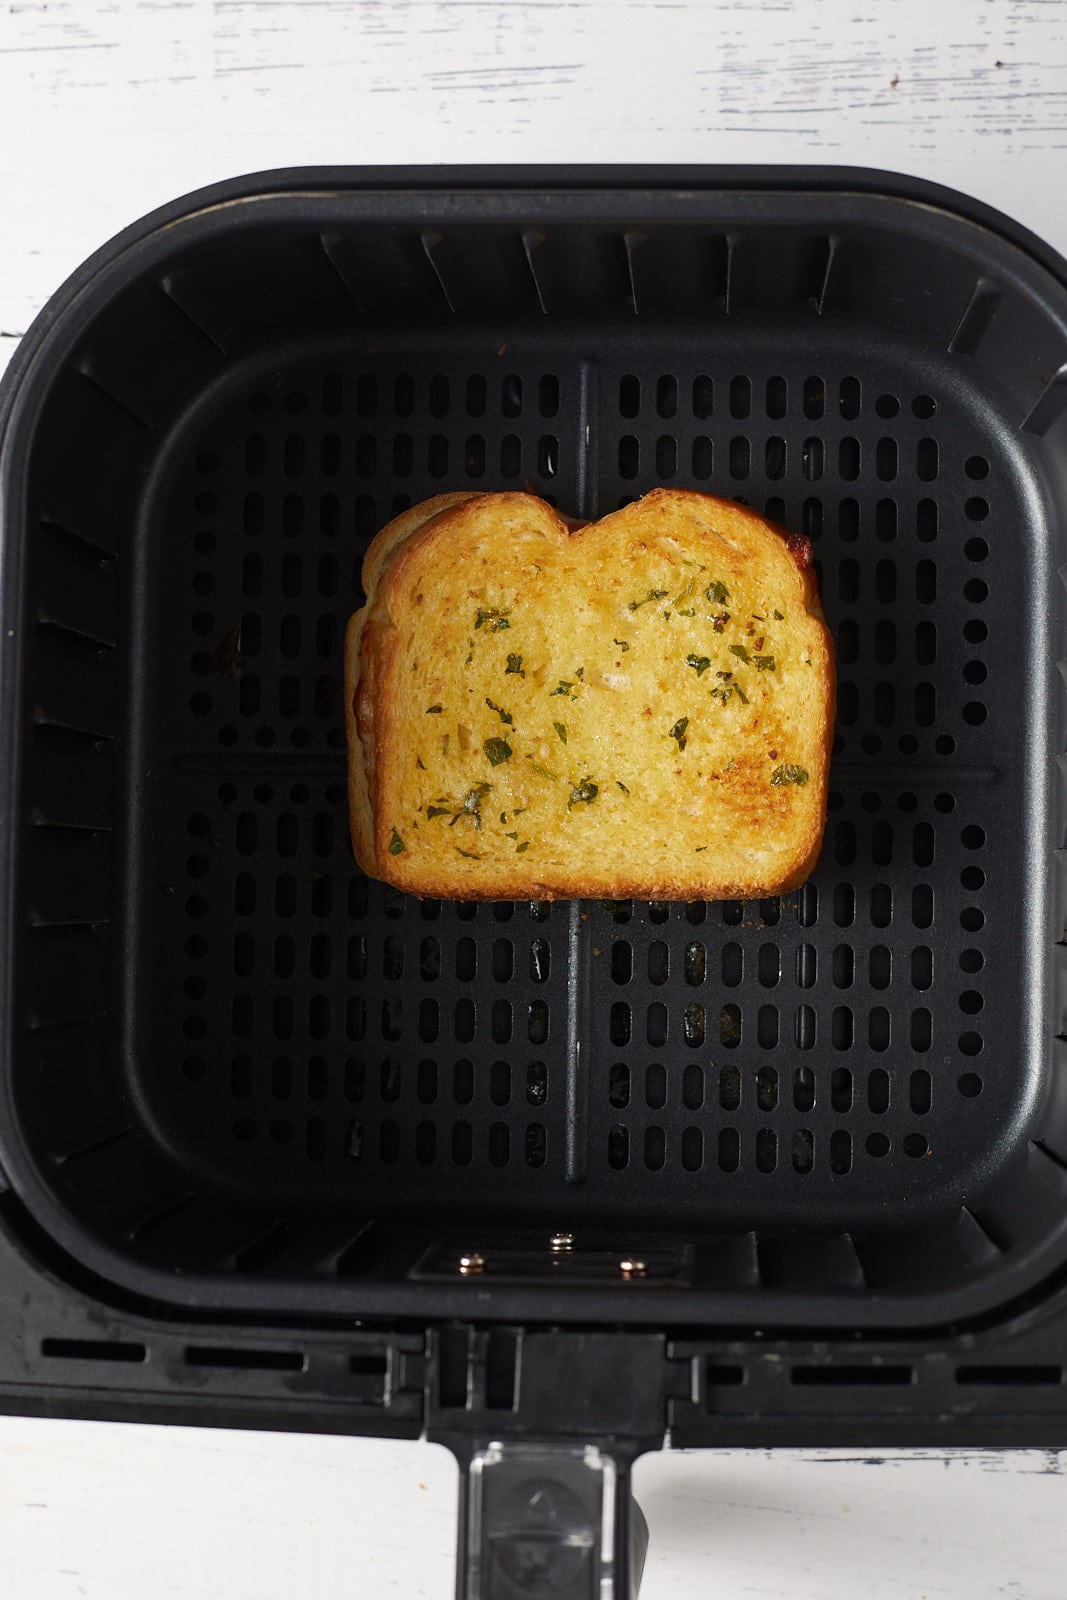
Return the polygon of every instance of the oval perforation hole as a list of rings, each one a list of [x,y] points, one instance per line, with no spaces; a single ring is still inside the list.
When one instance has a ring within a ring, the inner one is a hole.
[[[835,1067],[831,1074],[831,1105],[835,1112],[842,1113],[851,1111],[853,1102],[853,1075],[850,1069],[843,1067]]]
[[[459,1120],[453,1126],[451,1140],[451,1156],[453,1164],[459,1167],[464,1167],[470,1164],[473,1156],[473,1131],[471,1125],[465,1121]]]
[[[493,1167],[502,1168],[508,1164],[510,1156],[510,1130],[508,1124],[503,1122],[494,1122],[489,1129],[488,1151],[489,1161]]]
[[[797,1173],[803,1175],[811,1173],[814,1163],[814,1135],[809,1129],[799,1129],[793,1132],[792,1141],[792,1160],[793,1170]]]
[[[627,375],[621,378],[619,386],[618,407],[620,415],[628,420],[634,418],[639,414],[640,406],[640,380],[634,375]]]
[[[788,400],[788,387],[786,379],[781,376],[773,376],[767,379],[765,408],[767,417],[772,420],[779,420],[786,415]]]
[[[684,972],[685,982],[690,986],[699,986],[705,981],[706,971],[706,954],[704,945],[692,942],[686,945],[684,957]]]
[[[802,408],[804,416],[810,420],[819,420],[824,414],[826,394],[824,381],[820,377],[810,376],[804,380]]]
[[[836,1176],[847,1175],[852,1169],[852,1139],[848,1130],[838,1129],[832,1132],[830,1140],[830,1170]]]
[[[666,983],[669,975],[669,956],[667,943],[657,939],[650,944],[647,957],[647,974],[649,983],[658,986]]]
[[[665,1069],[661,1064],[653,1063],[646,1069],[645,1078],[645,1103],[650,1109],[659,1110],[665,1105],[667,1096],[667,1077]]]
[[[683,1169],[688,1172],[696,1172],[700,1170],[703,1164],[703,1134],[700,1128],[693,1126],[688,1126],[683,1130],[681,1142],[681,1158]]]
[[[528,1104],[538,1106],[545,1104],[548,1096],[548,1077],[546,1063],[539,1061],[535,1061],[528,1064],[526,1072],[526,1099]]]
[[[544,1125],[540,1123],[531,1123],[526,1126],[524,1145],[524,1160],[526,1165],[532,1168],[540,1168],[545,1164],[547,1153],[547,1133]]]
[[[740,1103],[741,1095],[741,1078],[740,1069],[732,1064],[720,1068],[719,1075],[719,1105],[725,1111],[732,1111],[737,1109]]]
[[[762,1049],[772,1049],[777,1046],[779,1038],[779,1015],[777,1007],[770,1005],[762,1005],[757,1014],[757,1041]]]
[[[757,1170],[763,1174],[769,1174],[775,1171],[777,1164],[777,1136],[774,1130],[769,1128],[762,1128],[756,1133],[755,1146],[755,1161]]]
[[[614,1170],[618,1171],[626,1168],[629,1160],[629,1133],[624,1125],[616,1125],[609,1129],[607,1143],[607,1157],[609,1166]]]
[[[798,1112],[805,1114],[813,1109],[815,1103],[816,1085],[815,1075],[811,1068],[802,1066],[794,1069],[793,1078],[793,1106]]]
[[[491,1103],[495,1106],[501,1107],[505,1106],[510,1102],[511,1094],[511,1068],[509,1062],[498,1060],[492,1063],[489,1076],[489,1095]]]
[[[867,1089],[868,1108],[873,1114],[880,1115],[888,1111],[890,1104],[890,1078],[888,1072],[878,1067],[868,1074]]]
[[[756,1096],[758,1108],[762,1111],[769,1112],[777,1109],[779,1089],[778,1072],[772,1067],[764,1066],[759,1069],[756,1078]]]
[[[751,381],[746,375],[737,375],[731,381],[729,391],[729,409],[731,417],[740,420],[747,418],[751,412],[752,392]]]

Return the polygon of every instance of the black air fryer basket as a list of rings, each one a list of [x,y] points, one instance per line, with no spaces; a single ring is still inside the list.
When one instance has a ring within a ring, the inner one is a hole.
[[[952,193],[888,175],[836,170],[340,171],[274,173],[202,192],[139,223],[89,261],[51,301],[17,351],[1,395],[4,1044],[0,1078],[0,1402],[7,1410],[434,1437],[466,1465],[460,1590],[505,1599],[550,1575],[560,1596],[626,1595],[635,1578],[627,1486],[633,1456],[661,1444],[1067,1443],[1067,1084],[1064,1043],[1062,564],[1067,560],[1067,265],[1004,218]],[[664,481],[733,496],[812,538],[839,668],[838,717],[823,860],[800,892],[754,903],[461,904],[411,899],[360,875],[348,847],[340,691],[342,635],[372,533],[404,506],[443,489],[524,487],[591,518]]]

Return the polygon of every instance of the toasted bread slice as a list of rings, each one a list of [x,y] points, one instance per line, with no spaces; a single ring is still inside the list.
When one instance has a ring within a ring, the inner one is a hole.
[[[658,490],[595,523],[570,525],[544,501],[524,493],[441,495],[407,511],[376,535],[363,564],[367,604],[350,619],[344,648],[352,845],[363,871],[414,894],[455,899],[595,897],[681,899],[752,898],[796,887],[816,861],[824,825],[834,694],[833,654],[820,610],[808,545],[732,502],[686,491]]]

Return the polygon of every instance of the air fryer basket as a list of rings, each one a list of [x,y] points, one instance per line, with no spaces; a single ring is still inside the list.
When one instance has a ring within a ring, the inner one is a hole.
[[[734,1328],[915,1330],[958,1322],[1038,1294],[1067,1256],[1067,1112],[1061,1055],[1061,694],[1063,529],[1067,520],[1067,295],[1059,262],[997,217],[896,180],[847,175],[466,174],[463,178],[274,174],[194,198],[129,232],[72,279],[20,351],[3,392],[6,995],[0,1153],[16,1216],[54,1263],[77,1263],[109,1296],[206,1313]],[[799,893],[753,904],[458,904],[410,899],[361,877],[347,845],[339,649],[368,538],[397,509],[444,488],[528,486],[568,510],[595,517],[662,481],[733,495],[812,536],[841,679],[828,824],[820,868]]]

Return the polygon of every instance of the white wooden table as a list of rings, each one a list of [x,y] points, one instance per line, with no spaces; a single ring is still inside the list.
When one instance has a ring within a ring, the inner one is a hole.
[[[509,161],[848,163],[910,171],[961,188],[1012,213],[1067,254],[1067,3],[1063,0],[351,0],[16,0],[0,10],[0,367],[46,297],[87,253],[140,213],[195,186],[242,171],[298,164]],[[0,1418],[0,1594],[13,1600],[272,1600],[387,1596],[448,1598],[452,1580],[455,1469],[445,1452],[423,1445]],[[697,1454],[647,1458],[637,1477],[653,1536],[642,1599],[907,1600],[1062,1600],[1067,1591],[1067,1453],[901,1454],[885,1460],[812,1452]]]

